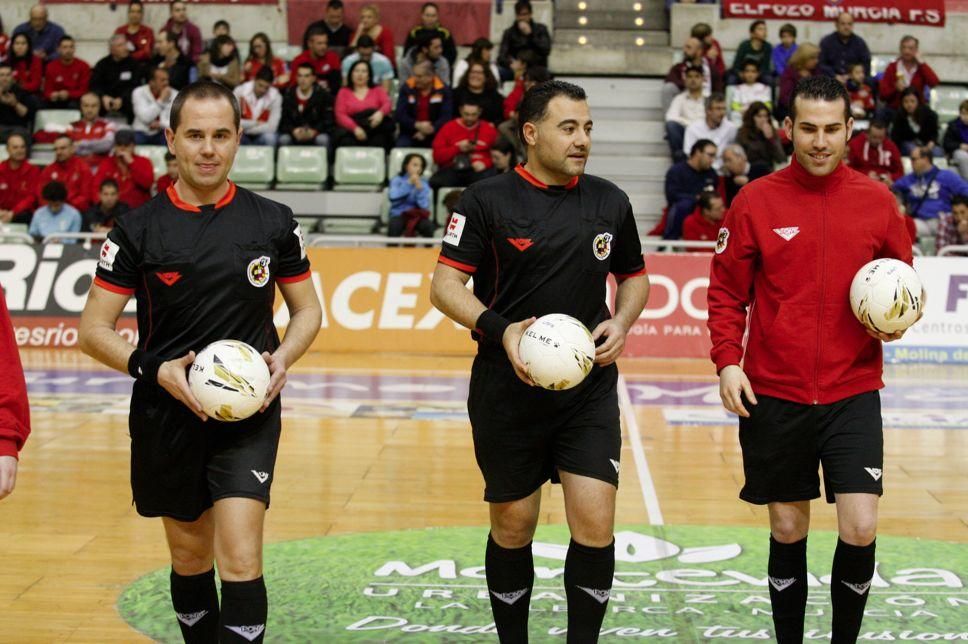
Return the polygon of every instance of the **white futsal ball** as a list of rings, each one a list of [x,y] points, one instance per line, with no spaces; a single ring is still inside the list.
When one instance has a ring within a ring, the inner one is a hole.
[[[209,417],[222,421],[240,421],[254,414],[261,408],[266,396],[270,379],[269,369],[259,352],[244,342],[233,340],[222,340],[210,344],[199,352],[189,371],[188,380],[191,391],[202,406],[203,410]]]
[[[868,328],[887,334],[906,330],[918,320],[923,306],[922,284],[915,270],[908,264],[900,260],[884,258],[872,261],[864,265],[857,273],[852,282],[850,290],[850,304],[857,319]]]
[[[524,333],[519,343],[519,355],[534,383],[548,390],[563,390],[572,388],[580,384],[592,369],[595,355],[595,346],[591,335],[582,322],[570,316],[562,314],[550,314],[537,319]]]

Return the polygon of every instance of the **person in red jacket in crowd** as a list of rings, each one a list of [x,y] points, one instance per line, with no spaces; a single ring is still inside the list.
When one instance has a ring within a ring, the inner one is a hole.
[[[142,63],[148,62],[154,55],[154,44],[155,38],[153,30],[148,26],[143,24],[144,11],[142,3],[138,0],[131,0],[128,5],[127,14],[127,23],[118,27],[113,33],[126,37],[131,58]]]
[[[24,91],[39,97],[43,79],[43,60],[38,56],[34,55],[32,43],[29,36],[25,33],[15,34],[11,40],[8,62],[13,70],[13,77],[19,87]]]
[[[290,65],[290,69],[298,69],[299,65],[305,63],[311,64],[315,70],[317,78],[317,82],[335,96],[341,87],[342,83],[340,60],[336,53],[328,49],[328,35],[324,28],[318,27],[309,31],[309,48],[297,56]],[[296,86],[296,75],[292,74],[290,80],[290,86]]]
[[[86,162],[75,155],[75,145],[73,139],[65,133],[57,136],[54,142],[54,149],[55,161],[43,169],[38,184],[38,193],[39,205],[44,205],[45,202],[40,195],[40,189],[52,181],[58,181],[64,184],[68,193],[67,202],[80,212],[84,212],[91,206],[92,184],[92,176],[90,168]]]
[[[95,203],[99,198],[98,188],[105,179],[111,178],[117,182],[120,200],[128,205],[133,210],[151,199],[151,190],[154,183],[154,171],[150,160],[146,157],[135,155],[135,138],[133,130],[119,130],[115,136],[113,154],[105,159],[100,165],[92,183],[91,196]]]
[[[435,136],[432,147],[434,160],[439,168],[428,181],[434,190],[444,187],[463,187],[496,174],[490,152],[496,143],[498,134],[496,128],[490,123],[481,119],[482,107],[470,101],[466,101],[458,107],[459,116],[443,126]]]
[[[819,464],[823,467],[827,502],[836,503],[839,534],[831,572],[832,641],[856,642],[875,568],[875,543],[878,501],[882,493],[883,443],[879,390],[883,385],[882,341],[898,340],[903,332],[887,335],[858,323],[849,304],[849,288],[858,269],[875,258],[895,258],[912,263],[911,243],[894,197],[886,187],[843,165],[853,124],[846,88],[834,78],[819,76],[801,80],[794,89],[785,128],[795,148],[790,166],[745,186],[736,197],[719,232],[708,289],[709,328],[723,406],[740,416],[740,436],[746,481],[739,498],[751,503],[768,505],[771,531],[768,572],[776,642],[802,642],[808,586],[806,542],[810,516],[810,500],[820,497]],[[749,329],[744,353],[743,341],[749,312]]]
[[[888,65],[879,82],[879,98],[892,112],[896,112],[900,107],[902,92],[908,87],[913,87],[918,91],[918,95],[923,97],[925,88],[933,88],[941,82],[935,72],[920,56],[918,39],[910,35],[905,35],[900,42],[900,57]]]
[[[696,210],[687,217],[683,223],[682,240],[693,241],[716,241],[725,215],[725,203],[723,197],[715,192],[707,191],[700,193]],[[696,248],[689,248],[689,252],[712,252],[712,249]]]
[[[47,63],[44,74],[43,96],[45,103],[45,107],[53,109],[78,109],[81,96],[87,92],[89,88],[91,73],[90,64],[75,56],[75,42],[72,37],[65,35],[60,40],[58,47],[59,56]]]
[[[100,117],[101,101],[96,93],[88,92],[81,97],[80,102],[81,119],[73,122],[64,130],[62,126],[38,131],[34,133],[34,141],[38,143],[52,143],[60,133],[66,133],[75,143],[75,153],[89,164],[93,174],[99,164],[111,151],[117,126],[115,122]]]
[[[155,183],[155,195],[160,194],[164,192],[173,184],[177,181],[179,174],[177,161],[175,155],[170,152],[165,152],[166,173],[160,176]]]
[[[0,373],[0,500],[10,495],[15,488],[18,466],[18,457],[30,433],[29,407],[25,379],[12,324],[6,305],[4,290],[0,287],[0,363],[4,366]]]
[[[29,223],[37,203],[37,196],[40,190],[39,182],[41,170],[27,161],[27,142],[25,136],[19,133],[13,133],[8,136],[6,144],[8,159],[0,163],[0,223]]]
[[[893,182],[902,177],[904,173],[901,158],[901,153],[897,146],[887,135],[887,123],[876,119],[871,122],[867,131],[851,138],[849,145],[849,153],[848,164],[855,170],[885,184],[889,189]]]

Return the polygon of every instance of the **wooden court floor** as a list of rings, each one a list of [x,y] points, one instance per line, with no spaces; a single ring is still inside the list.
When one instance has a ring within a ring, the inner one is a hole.
[[[24,452],[15,494],[0,504],[0,642],[147,642],[119,617],[114,605],[121,590],[135,579],[168,563],[160,521],[138,517],[131,504],[128,476],[129,443],[123,380],[107,393],[96,393],[112,375],[76,352],[25,351],[23,355],[30,379],[33,433]],[[266,526],[266,543],[324,535],[438,526],[481,526],[488,521],[461,396],[448,394],[447,382],[467,380],[470,358],[339,356],[309,355],[293,370],[294,378],[325,376],[338,384],[286,397],[285,423]],[[718,418],[710,398],[715,382],[706,361],[627,360],[621,364],[630,397],[624,395],[622,476],[617,517],[620,523],[766,526],[765,510],[737,501],[743,471],[734,422]],[[887,491],[881,505],[880,533],[968,543],[968,430],[944,427],[954,415],[966,416],[965,398],[932,400],[925,390],[943,392],[953,383],[968,383],[968,369],[933,367],[889,368],[890,385],[912,385],[910,408],[896,416],[898,423],[931,418],[925,427],[888,428],[885,433]],[[545,486],[541,521],[565,523],[560,489]],[[813,528],[836,529],[835,517],[830,507],[815,503]],[[704,400],[703,409],[662,403],[695,400]],[[423,400],[409,403],[408,392]]]

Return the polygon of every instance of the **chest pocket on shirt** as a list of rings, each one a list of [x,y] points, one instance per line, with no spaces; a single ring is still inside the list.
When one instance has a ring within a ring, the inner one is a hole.
[[[234,292],[239,298],[247,300],[258,300],[263,299],[271,301],[274,296],[274,290],[273,285],[275,272],[278,268],[277,257],[268,244],[236,244],[235,251],[235,275],[233,280]]]
[[[152,304],[160,310],[169,309],[178,309],[194,305],[197,301],[195,294],[195,283],[194,264],[188,256],[162,257],[159,261],[147,263],[145,277],[147,289],[152,299]]]

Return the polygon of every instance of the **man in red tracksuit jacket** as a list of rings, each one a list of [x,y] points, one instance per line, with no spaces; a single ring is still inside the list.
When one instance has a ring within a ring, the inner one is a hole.
[[[11,494],[15,486],[18,464],[18,456],[30,432],[29,411],[25,380],[11,321],[5,302],[5,294],[0,287],[0,362],[4,367],[0,372],[0,500]]]
[[[91,69],[88,63],[81,59],[75,57],[75,44],[73,38],[65,35],[61,38],[58,49],[59,57],[48,62],[45,66],[43,95],[46,107],[60,109],[78,108],[80,97],[88,91],[91,74]]]
[[[146,157],[135,155],[135,146],[133,130],[121,130],[115,134],[113,154],[102,161],[92,182],[91,202],[96,203],[100,201],[100,187],[103,181],[110,178],[117,181],[120,201],[127,204],[132,209],[139,207],[151,198],[151,191],[154,181],[154,171],[151,161]]]
[[[7,160],[0,162],[0,223],[30,223],[40,189],[39,183],[41,172],[40,168],[32,165],[27,159],[27,141],[24,134],[17,132],[9,134],[6,145],[8,156]]]
[[[54,142],[54,149],[55,161],[44,168],[41,174],[38,186],[38,198],[43,206],[45,202],[40,198],[40,193],[45,185],[52,181],[58,181],[64,183],[68,192],[67,202],[80,212],[85,212],[90,208],[92,190],[91,185],[92,177],[90,168],[86,162],[75,155],[75,145],[73,140],[67,133],[58,135]]]
[[[433,158],[439,169],[430,179],[430,186],[435,190],[449,186],[459,186],[463,187],[496,174],[490,152],[498,139],[498,132],[490,122],[481,119],[482,106],[469,102],[458,106],[459,117],[447,122],[437,133],[432,144]],[[470,162],[467,167],[462,167],[458,161],[459,156]]]
[[[833,614],[832,642],[853,642],[857,638],[874,570],[877,505],[882,492],[883,444],[879,389],[883,387],[881,342],[900,338],[868,331],[855,318],[849,304],[849,288],[856,271],[874,258],[891,257],[912,263],[911,243],[895,201],[887,187],[843,165],[852,125],[846,88],[834,79],[818,76],[799,81],[784,126],[795,147],[791,166],[747,185],[738,193],[719,232],[708,292],[711,355],[720,377],[720,393],[726,409],[738,414],[746,480],[739,498],[755,504],[768,504],[771,528],[768,574],[776,641],[802,642],[807,589],[806,545],[810,500],[820,496],[818,465],[822,463],[827,501],[836,503],[839,531],[830,584]],[[749,335],[744,354],[743,341],[749,308]]]

